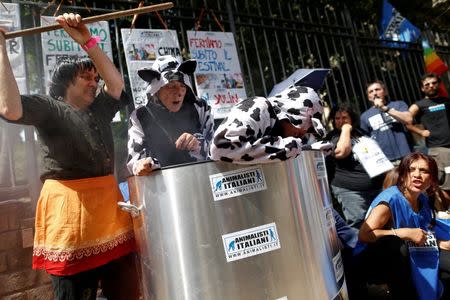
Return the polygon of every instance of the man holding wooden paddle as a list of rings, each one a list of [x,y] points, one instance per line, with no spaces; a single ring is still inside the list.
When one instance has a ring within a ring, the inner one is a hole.
[[[33,268],[46,270],[51,276],[56,299],[95,299],[99,280],[107,299],[138,299],[138,282],[133,254],[135,246],[132,224],[129,214],[120,210],[116,203],[122,199],[117,183],[112,174],[114,169],[114,155],[113,140],[110,123],[117,111],[129,103],[130,98],[124,91],[124,83],[121,75],[113,63],[97,45],[98,38],[92,36],[80,16],[72,13],[59,16],[56,20],[63,28],[88,54],[89,58],[81,59],[68,58],[59,62],[55,68],[50,85],[50,95],[20,95],[7,55],[4,30],[0,32],[0,116],[9,122],[34,126],[38,132],[44,157],[41,179],[44,183],[36,210]],[[98,82],[100,77],[105,81],[97,96]]]

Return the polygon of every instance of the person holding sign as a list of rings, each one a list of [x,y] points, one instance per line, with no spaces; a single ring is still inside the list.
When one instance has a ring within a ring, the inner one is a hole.
[[[358,129],[355,123],[358,121],[357,116],[348,105],[343,105],[332,109],[330,116],[334,129],[327,135],[326,140],[330,140],[336,147],[334,154],[334,160],[332,156],[327,157],[327,170],[329,170],[329,180],[332,192],[342,207],[343,214],[347,223],[354,228],[359,229],[372,200],[379,194],[383,180],[383,175],[379,175],[371,179],[363,166],[353,153],[353,146],[359,142],[359,138],[363,136],[362,132]]]
[[[363,113],[360,120],[361,125],[361,129],[377,142],[388,159],[397,165],[403,157],[411,152],[407,134],[409,134],[404,126],[412,124],[412,117],[408,110],[407,104],[403,101],[389,101],[387,91],[383,82],[377,80],[368,84],[367,91],[368,100],[374,105]]]
[[[438,172],[437,165],[434,159],[421,153],[416,152],[410,154],[403,158],[398,168],[398,180],[396,185],[388,188],[379,194],[372,203],[367,214],[366,219],[361,226],[359,234],[360,243],[358,249],[362,250],[359,255],[360,263],[369,277],[374,276],[387,282],[394,299],[438,299],[440,294],[438,282],[438,268],[439,254],[436,240],[433,233],[430,229],[433,223],[433,215],[427,195],[432,195],[438,186]]]
[[[195,70],[197,64],[195,60],[189,60],[180,64],[174,57],[168,55],[159,57],[154,63],[152,67],[139,70],[138,75],[150,84],[147,89],[148,103],[144,106],[137,107],[130,117],[130,124],[128,146],[129,157],[127,165],[132,174],[141,176],[150,174],[153,170],[166,166],[204,160],[208,158],[209,145],[212,138],[214,125],[210,106],[203,100],[196,97],[191,89],[189,77]]]
[[[63,28],[86,52],[90,59],[76,59],[70,58],[60,61],[53,73],[49,96],[41,95],[20,95],[7,57],[4,32],[0,32],[0,116],[9,122],[34,126],[39,134],[44,155],[41,179],[44,183],[36,209],[33,269],[45,269],[51,276],[56,299],[95,299],[100,280],[104,294],[110,299],[137,299],[139,295],[133,253],[135,245],[132,223],[129,214],[120,210],[117,204],[122,198],[116,181],[112,174],[114,158],[113,140],[110,122],[118,110],[128,104],[130,99],[123,91],[124,83],[121,75],[112,62],[97,45],[98,38],[92,36],[78,14],[67,13],[55,19]],[[97,96],[96,93],[100,76],[106,82]]]

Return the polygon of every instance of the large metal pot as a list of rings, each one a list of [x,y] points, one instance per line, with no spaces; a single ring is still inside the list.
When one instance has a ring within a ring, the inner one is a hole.
[[[294,160],[261,165],[245,166],[219,162],[207,162],[164,169],[143,177],[130,177],[129,182],[131,203],[140,209],[138,217],[134,218],[135,231],[139,249],[142,278],[145,299],[195,300],[202,299],[226,300],[233,299],[347,299],[343,270],[331,209],[331,202],[322,153],[309,150]]]

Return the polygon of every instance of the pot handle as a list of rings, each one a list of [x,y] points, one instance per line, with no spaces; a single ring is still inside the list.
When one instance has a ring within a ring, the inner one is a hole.
[[[120,201],[119,203],[118,201],[118,205],[122,210],[131,214],[131,216],[135,218],[138,217],[142,208],[142,205],[138,207],[130,203]]]

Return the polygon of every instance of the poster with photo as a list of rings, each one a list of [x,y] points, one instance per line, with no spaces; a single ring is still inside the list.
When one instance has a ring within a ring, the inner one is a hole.
[[[7,52],[13,71],[15,77],[21,94],[24,94],[28,93],[27,78],[26,79],[25,61],[23,43],[21,36],[16,38],[8,39],[6,42],[7,48]],[[19,4],[13,3],[3,3],[3,5],[0,5],[0,26],[4,28],[9,32],[14,31],[21,29],[20,14],[20,9]]]
[[[235,42],[233,34],[228,32],[187,31],[189,50],[192,58],[197,60],[198,65],[194,76],[197,90],[198,96],[208,101],[212,108],[213,114],[215,119],[223,119],[234,105],[247,97],[244,84],[242,72],[240,66]]]
[[[182,62],[182,57],[177,35],[175,30],[140,29],[121,29],[122,38],[125,55],[132,94],[135,106],[145,105],[147,101],[146,90],[148,83],[143,80],[138,76],[137,71],[142,68],[150,68],[156,58],[165,55],[171,55],[177,58],[180,63]]]

